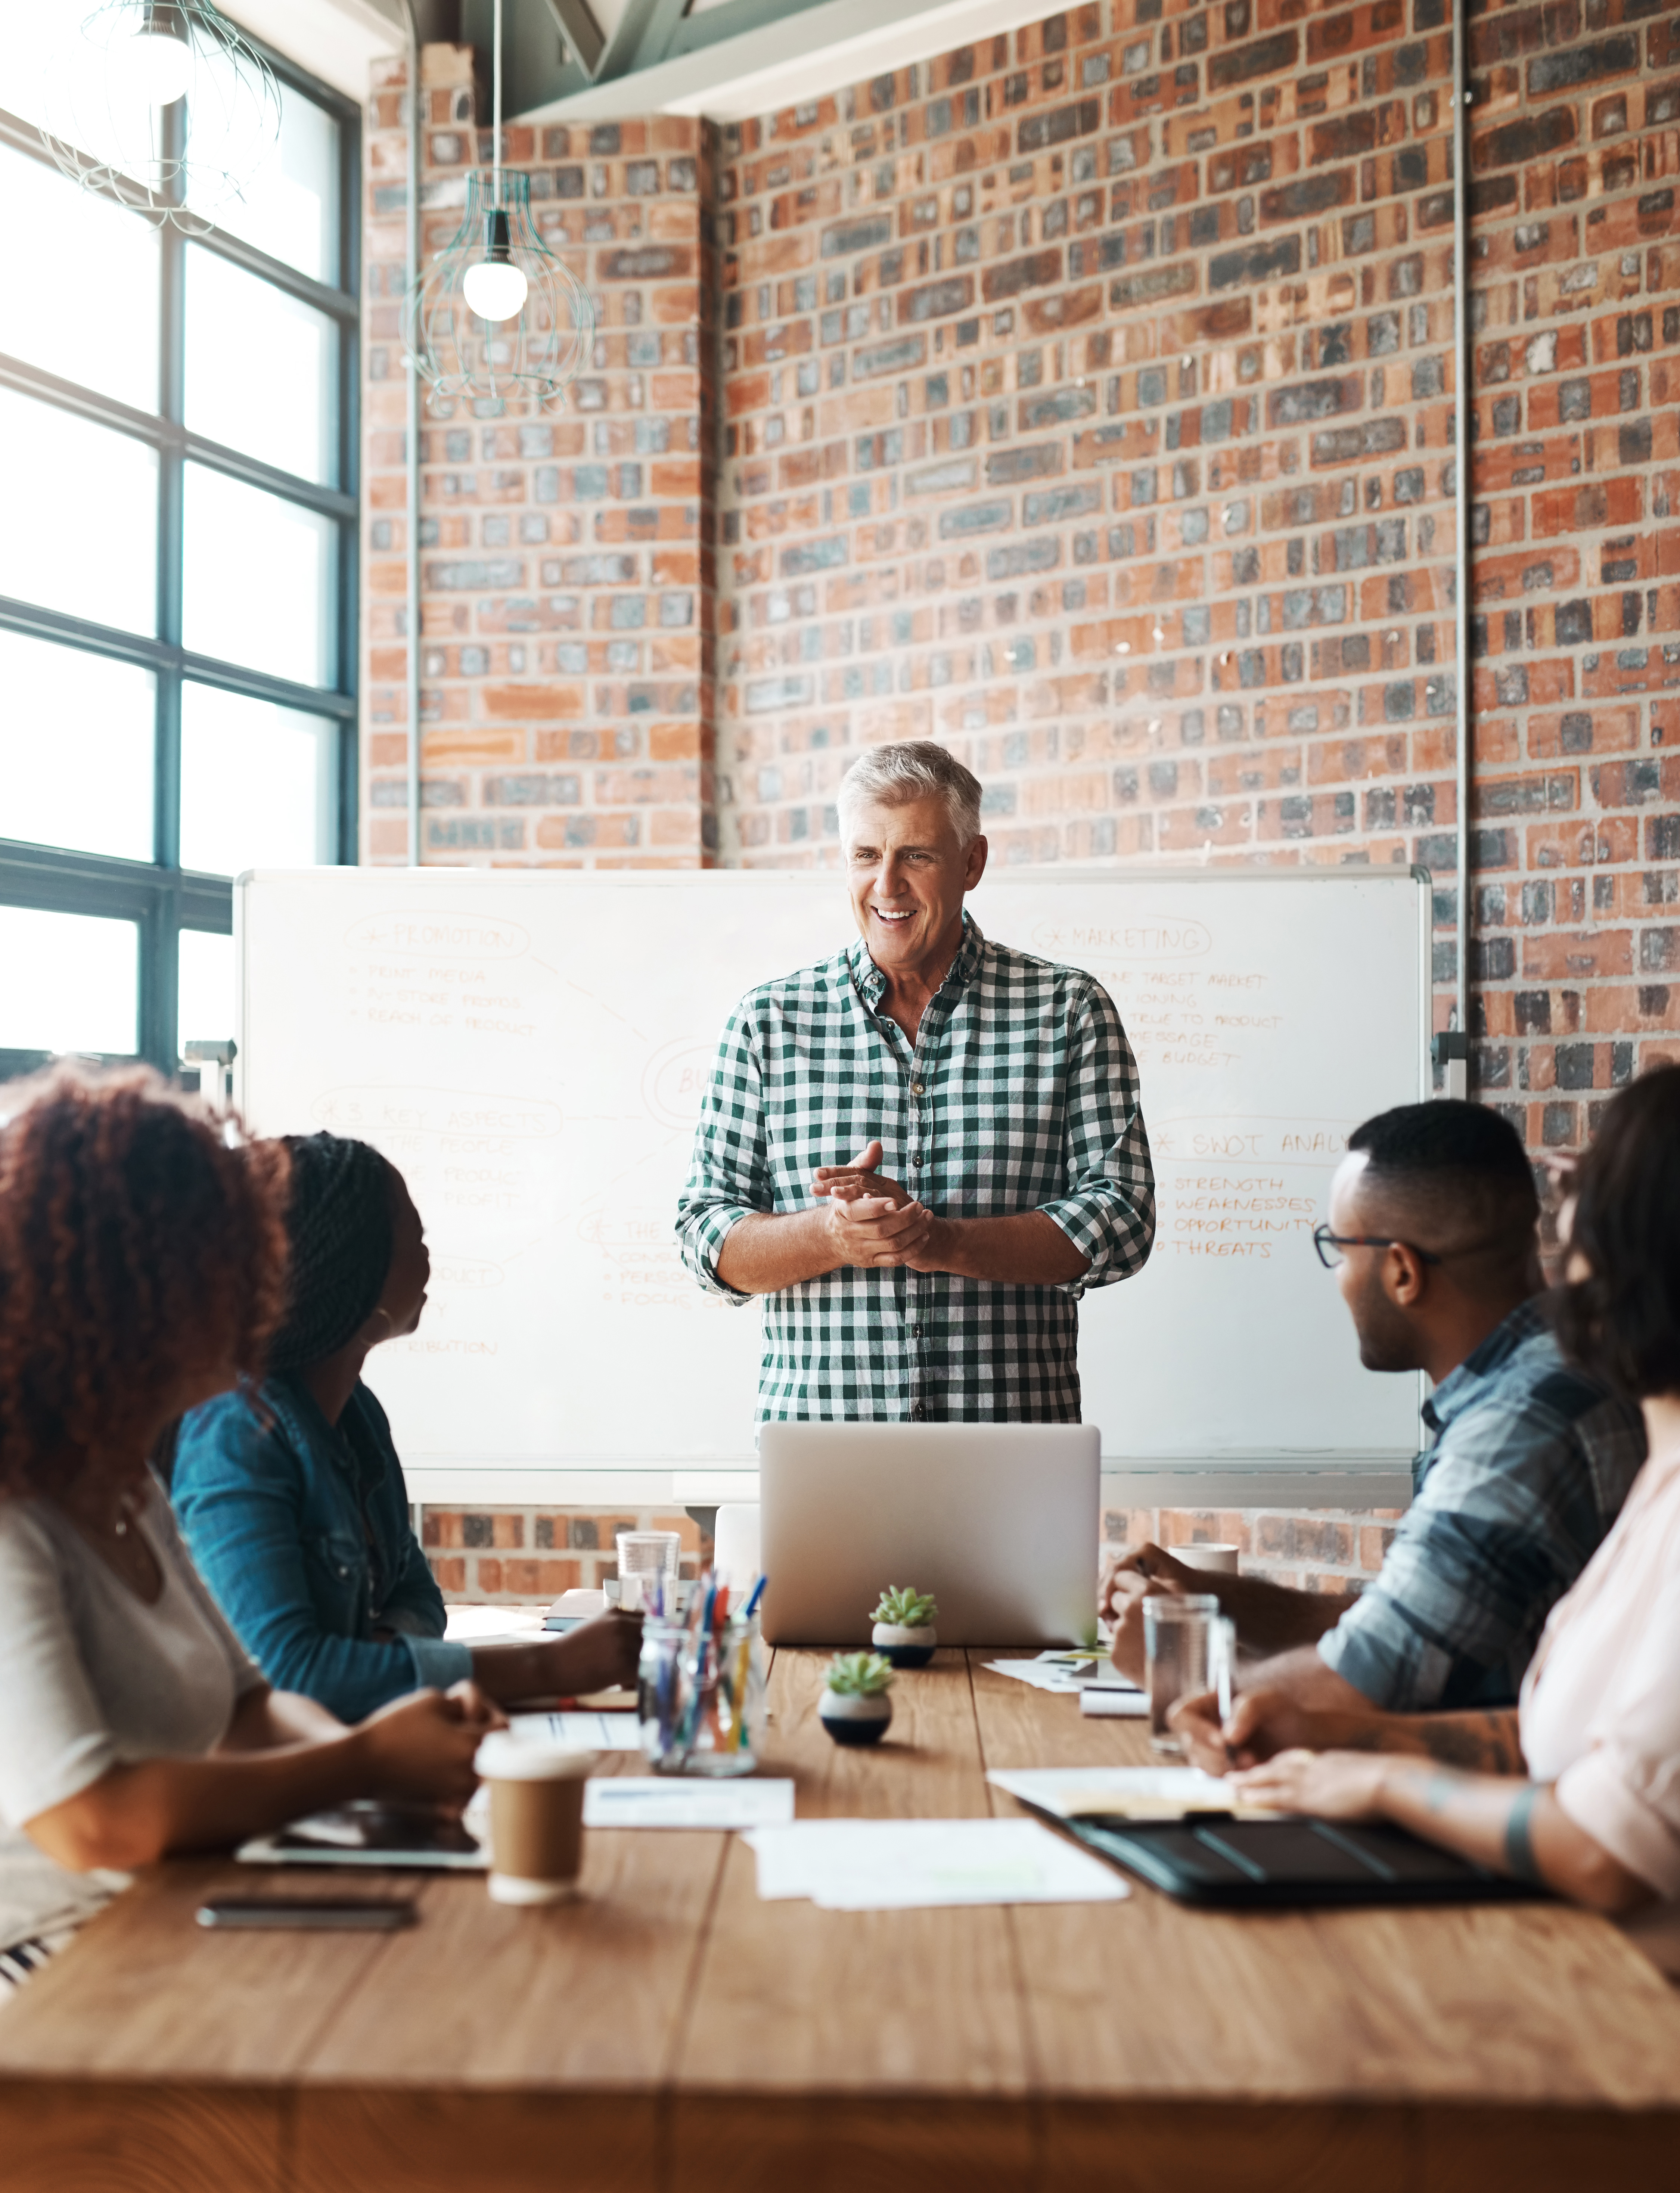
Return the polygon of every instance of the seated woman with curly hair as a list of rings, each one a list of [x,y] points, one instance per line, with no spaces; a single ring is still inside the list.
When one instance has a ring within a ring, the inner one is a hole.
[[[169,1470],[171,1497],[195,1561],[241,1640],[272,1681],[353,1721],[422,1684],[472,1679],[500,1702],[592,1692],[636,1680],[641,1619],[610,1612],[565,1636],[473,1646],[444,1638],[444,1602],[410,1526],[405,1482],[386,1414],[360,1375],[371,1348],[416,1330],[425,1305],[431,1267],[421,1222],[400,1174],[369,1143],[321,1133],[285,1139],[290,1161],[288,1312],[267,1352],[268,1376],[260,1389],[226,1392],[192,1411],[180,1429]]]
[[[279,1145],[242,1146],[229,1126],[143,1069],[97,1080],[66,1068],[0,1092],[0,1983],[23,1980],[141,1865],[171,1852],[223,1847],[321,1807],[375,1795],[463,1803],[473,1789],[475,1747],[495,1714],[470,1686],[415,1695],[351,1729],[311,1701],[272,1690],[232,1635],[190,1562],[146,1459],[163,1426],[197,1403],[260,1373],[284,1298],[286,1153]]]
[[[1649,1452],[1618,1520],[1572,1589],[1553,1608],[1514,1711],[1411,1715],[1307,1711],[1264,1689],[1242,1695],[1223,1727],[1209,1698],[1187,1702],[1177,1718],[1197,1763],[1215,1772],[1236,1763],[1235,1785],[1246,1801],[1337,1819],[1388,1819],[1487,1865],[1618,1917],[1659,1965],[1680,1976],[1680,1067],[1660,1067],[1614,1098],[1577,1174],[1556,1325],[1567,1354],[1643,1408]]]

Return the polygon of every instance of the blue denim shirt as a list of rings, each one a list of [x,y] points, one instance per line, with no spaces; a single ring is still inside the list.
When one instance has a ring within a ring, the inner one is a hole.
[[[236,1633],[275,1688],[307,1694],[347,1722],[356,1722],[391,1700],[425,1686],[445,1686],[472,1674],[469,1648],[444,1640],[444,1600],[410,1527],[404,1482],[383,1408],[360,1382],[335,1428],[299,1379],[283,1374],[261,1388],[261,1406],[244,1393],[226,1393],[191,1412],[181,1425],[169,1489],[194,1560]]]

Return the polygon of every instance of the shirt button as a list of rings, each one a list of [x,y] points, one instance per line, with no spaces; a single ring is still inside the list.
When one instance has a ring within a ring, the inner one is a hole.
[[[924,1085],[919,1082],[912,1085],[913,1093],[919,1096],[922,1096],[925,1092]]]
[[[913,1337],[920,1339],[923,1334],[923,1326],[919,1323],[913,1326],[911,1329]]]
[[[915,1420],[924,1420],[927,1413],[926,1404],[923,1401],[919,1400],[913,1406],[912,1415]]]

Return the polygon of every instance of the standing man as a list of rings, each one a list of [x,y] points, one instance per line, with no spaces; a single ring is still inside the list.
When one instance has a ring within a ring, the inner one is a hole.
[[[859,940],[832,959],[750,991],[729,1020],[702,1108],[677,1226],[684,1259],[703,1286],[735,1302],[768,1297],[758,1409],[761,1418],[1078,1422],[1077,1300],[1085,1289],[1131,1277],[1148,1259],[1155,1224],[1153,1177],[1132,1052],[1112,1002],[1093,977],[987,941],[962,904],[986,867],[979,782],[937,743],[915,741],[877,747],[852,764],[839,792],[844,862]]]

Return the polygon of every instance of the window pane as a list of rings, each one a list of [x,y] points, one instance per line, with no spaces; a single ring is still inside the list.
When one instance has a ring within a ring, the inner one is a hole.
[[[205,204],[204,210],[221,226],[314,278],[333,284],[339,279],[336,262],[338,125],[324,109],[282,83],[279,141],[252,135],[255,117],[249,102],[230,96],[214,64],[207,64],[188,101],[189,157],[208,175],[224,169],[241,177],[243,195]]]
[[[232,1039],[235,1032],[235,972],[232,936],[184,929],[179,935],[177,1055],[184,1057],[188,1041],[221,1041]],[[202,1093],[219,1096],[220,1089],[206,1085]]]
[[[148,862],[153,856],[155,680],[150,671],[0,629],[0,837]]]
[[[0,285],[0,350],[143,410],[157,409],[159,248],[157,231],[112,202],[81,190],[50,166],[7,148],[0,148],[0,204],[6,208],[6,278]],[[66,280],[65,269],[74,266],[75,280]]]
[[[192,246],[186,255],[186,421],[190,429],[307,479],[332,484],[335,475],[333,444],[337,330],[325,317],[200,246]]]
[[[131,1056],[138,1052],[138,930],[133,921],[102,919],[0,905],[0,963],[7,971],[0,988],[0,1050],[74,1051]]]
[[[330,519],[203,467],[189,463],[185,468],[184,643],[187,650],[305,684],[330,684],[335,674],[333,597],[335,571],[335,528]]]
[[[335,827],[334,727],[330,721],[190,682],[183,686],[181,850],[183,868],[231,876],[255,867],[295,867],[330,862]]]
[[[6,522],[0,524],[0,593],[120,629],[149,634],[156,631],[157,467],[154,452],[132,437],[112,432],[0,386],[0,449],[4,449]]]

